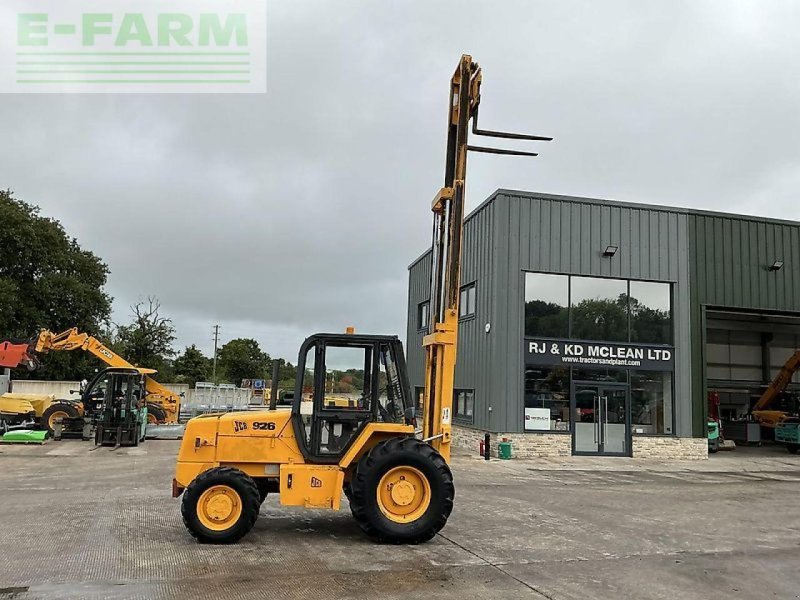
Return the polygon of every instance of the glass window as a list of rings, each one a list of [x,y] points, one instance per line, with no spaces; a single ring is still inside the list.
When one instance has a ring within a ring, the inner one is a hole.
[[[459,317],[462,318],[474,315],[476,311],[476,286],[475,283],[462,287],[460,291],[459,308]]]
[[[624,280],[580,277],[571,277],[571,339],[577,339],[603,341],[628,341],[628,282]]]
[[[673,409],[672,373],[666,372],[637,372],[631,371],[631,404],[632,426],[633,434],[672,434]]]
[[[474,406],[474,390],[459,389],[455,389],[453,407],[455,418],[460,420],[472,422],[473,420]]]
[[[314,410],[313,393],[314,395],[315,371],[316,346],[311,346],[307,351],[304,363],[303,383],[301,395],[300,413],[303,424],[306,444],[310,447],[312,436],[312,429]]]
[[[372,347],[343,347],[327,346],[325,353],[326,378],[323,407],[345,410],[370,410],[370,402],[372,393],[370,381],[372,351]]]
[[[429,327],[430,307],[429,300],[418,304],[417,319],[418,330],[426,329]]]
[[[628,383],[628,374],[626,370],[603,368],[598,369],[573,369],[572,379],[576,381],[587,381],[611,383]]]
[[[560,275],[533,273],[526,273],[525,284],[525,326],[524,331],[526,336],[539,337],[567,338],[569,333],[569,278],[564,275]]]
[[[525,431],[545,430],[570,431],[570,374],[568,369],[563,367],[541,368],[531,366],[525,369],[524,401],[525,405]]]
[[[671,303],[671,284],[650,282],[630,281],[631,341],[639,343],[672,344],[673,340],[673,333]]]
[[[383,422],[402,423],[404,418],[403,391],[399,373],[391,351],[388,345],[380,345],[380,368],[378,378],[378,420]]]

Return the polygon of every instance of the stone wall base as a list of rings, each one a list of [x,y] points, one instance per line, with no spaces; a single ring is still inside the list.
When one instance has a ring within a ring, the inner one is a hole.
[[[529,433],[491,433],[491,455],[497,457],[497,443],[505,437],[512,442],[512,457],[517,458],[560,457],[572,456],[571,435],[565,434]],[[699,438],[659,437],[633,436],[633,458],[688,460],[708,459],[707,440]],[[484,431],[463,426],[453,425],[453,446],[478,454],[480,442],[484,439]]]

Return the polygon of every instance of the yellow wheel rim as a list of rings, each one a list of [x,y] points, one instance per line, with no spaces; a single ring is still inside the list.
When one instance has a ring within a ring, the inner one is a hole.
[[[57,418],[68,418],[69,415],[64,411],[56,411],[50,415],[48,421],[48,425],[50,429],[55,429],[56,423]]]
[[[148,423],[153,424],[157,424],[157,420],[155,416],[151,413],[148,412],[147,419],[148,419]]]
[[[239,494],[231,487],[224,485],[216,485],[209,488],[202,493],[197,504],[197,515],[202,525],[207,528],[214,531],[224,531],[235,525],[242,513],[242,503]]]
[[[399,466],[391,469],[381,478],[377,491],[377,500],[380,511],[390,520],[397,523],[410,523],[422,517],[430,506],[431,492],[430,484],[426,476],[419,470],[410,466]]]

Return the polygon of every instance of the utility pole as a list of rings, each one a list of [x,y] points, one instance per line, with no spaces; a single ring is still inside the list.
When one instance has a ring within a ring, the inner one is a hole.
[[[212,376],[212,380],[215,384],[217,383],[216,376],[217,360],[217,356],[219,336],[220,325],[218,324],[214,326],[214,348],[213,359]]]

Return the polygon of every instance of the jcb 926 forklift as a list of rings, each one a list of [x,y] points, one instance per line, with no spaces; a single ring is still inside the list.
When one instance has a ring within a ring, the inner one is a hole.
[[[431,539],[445,525],[453,507],[455,491],[449,466],[454,372],[455,368],[467,150],[534,157],[534,152],[467,146],[469,120],[474,134],[508,139],[548,141],[552,138],[479,130],[477,124],[482,76],[480,67],[464,54],[451,80],[445,184],[432,201],[434,219],[429,333],[425,336],[426,370],[421,431],[416,430],[414,399],[411,395],[402,345],[395,335],[317,334],[307,338],[300,348],[293,404],[287,409],[199,416],[188,422],[179,453],[173,485],[173,497],[183,494],[182,511],[185,526],[200,542],[233,543],[252,529],[267,493],[279,493],[281,505],[339,509],[342,492],[348,497],[352,514],[366,534],[379,542],[418,543]],[[357,366],[333,390],[329,384],[346,354]],[[302,392],[311,387],[311,400]]]

